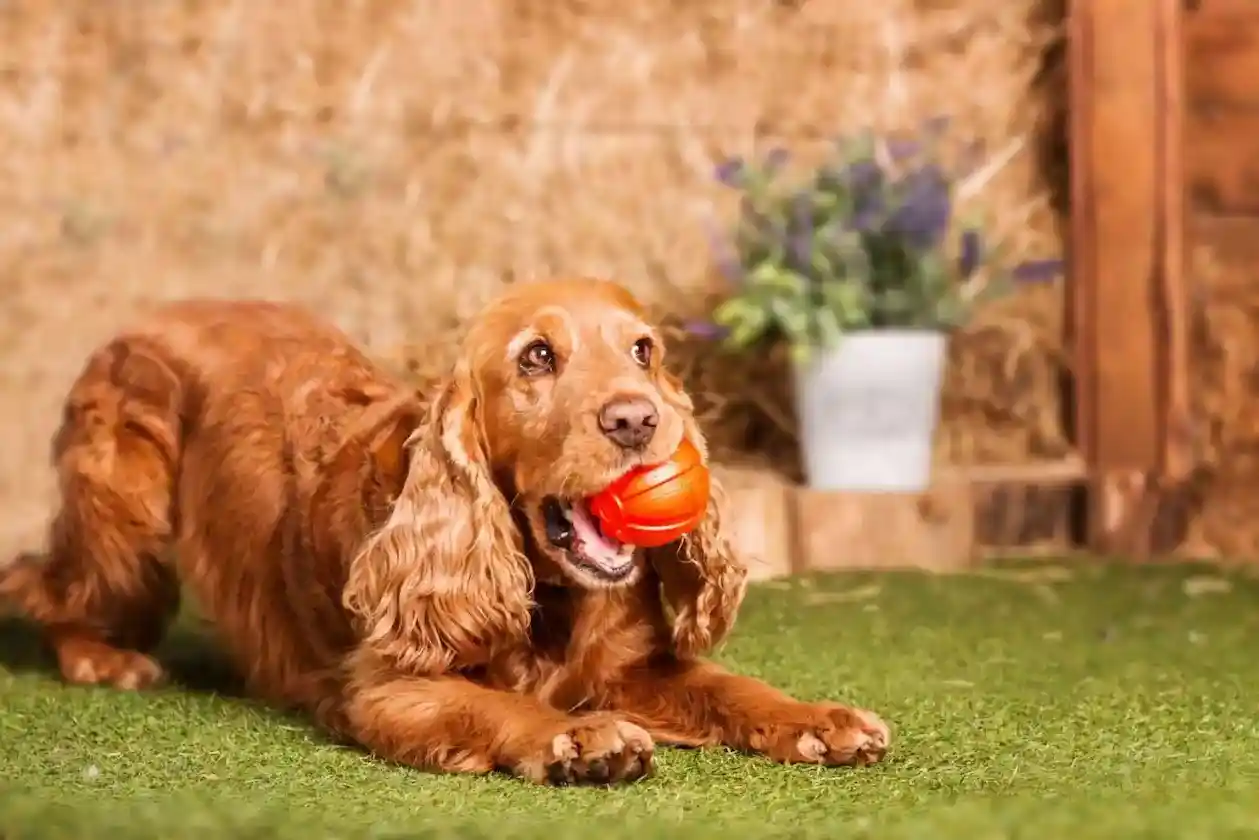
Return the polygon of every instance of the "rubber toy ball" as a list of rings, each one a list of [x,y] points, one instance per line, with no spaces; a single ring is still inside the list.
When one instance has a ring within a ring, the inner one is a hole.
[[[710,473],[697,449],[689,440],[684,440],[668,461],[631,470],[588,501],[589,509],[598,521],[604,534],[621,542],[643,547],[659,547],[674,541],[695,529],[706,515],[711,487]]]

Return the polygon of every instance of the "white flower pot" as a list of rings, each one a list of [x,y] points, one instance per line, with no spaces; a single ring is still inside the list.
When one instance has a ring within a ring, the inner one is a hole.
[[[807,483],[815,489],[872,492],[921,492],[930,485],[933,440],[939,416],[939,397],[948,341],[944,333],[908,330],[874,330],[848,334],[833,349],[816,349],[809,361],[796,366],[796,388],[802,451]]]

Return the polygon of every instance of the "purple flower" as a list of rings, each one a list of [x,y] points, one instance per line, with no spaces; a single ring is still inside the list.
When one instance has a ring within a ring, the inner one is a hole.
[[[887,142],[887,146],[888,152],[892,159],[899,162],[915,157],[921,153],[922,149],[921,144],[916,141],[904,139],[892,139]]]
[[[901,181],[901,202],[889,218],[887,228],[888,232],[901,236],[912,249],[927,250],[939,244],[947,232],[951,215],[951,197],[948,179],[938,166],[932,164],[910,171]]]
[[[1032,283],[1053,281],[1058,278],[1064,270],[1064,261],[1055,259],[1028,260],[1014,267],[1011,274],[1015,281]]]
[[[814,230],[813,229],[813,197],[808,191],[800,191],[794,196],[792,204],[793,217],[789,230],[791,255],[798,268],[803,269],[810,265],[812,260]]]
[[[958,261],[958,271],[962,279],[968,278],[977,270],[982,259],[982,244],[979,231],[974,229],[968,229],[961,234],[960,250]]]
[[[848,230],[864,233],[872,233],[881,226],[882,218],[882,203],[871,202],[855,211],[844,227]]]
[[[884,190],[885,174],[874,160],[865,160],[852,163],[844,171],[844,176],[852,196],[852,215],[845,226],[850,229],[868,231],[878,226],[886,209]]]
[[[742,157],[734,156],[724,161],[717,166],[714,173],[716,180],[729,187],[740,187],[745,183],[746,165]]]
[[[684,329],[690,334],[697,337],[710,340],[719,340],[724,338],[728,335],[730,331],[727,327],[707,321],[689,321],[684,324]]]
[[[789,245],[792,267],[799,271],[806,271],[812,262],[813,236],[812,231],[798,231],[790,238]]]
[[[882,185],[884,173],[875,160],[866,159],[851,163],[845,169],[846,180],[850,187],[857,191],[861,191],[873,189]]]

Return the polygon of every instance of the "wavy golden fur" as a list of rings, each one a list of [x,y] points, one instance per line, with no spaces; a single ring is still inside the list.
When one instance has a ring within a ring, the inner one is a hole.
[[[275,303],[191,301],[167,306],[94,353],[71,390],[52,450],[62,492],[46,555],[27,555],[0,571],[0,593],[43,627],[67,681],[135,689],[159,682],[164,672],[150,654],[177,608],[181,582],[194,596],[257,697],[308,714],[326,730],[391,761],[446,771],[506,771],[537,782],[614,782],[650,773],[655,741],[695,746],[720,744],[790,762],[864,764],[882,759],[889,730],[874,714],[833,703],[804,702],[700,659],[732,629],[747,575],[722,530],[719,487],[699,530],[662,549],[640,550],[581,529],[584,500],[629,468],[666,459],[685,436],[705,452],[686,392],[664,368],[661,339],[626,290],[602,280],[562,280],[518,285],[471,323],[451,378],[432,394],[417,395],[376,367],[339,332],[297,308]]]

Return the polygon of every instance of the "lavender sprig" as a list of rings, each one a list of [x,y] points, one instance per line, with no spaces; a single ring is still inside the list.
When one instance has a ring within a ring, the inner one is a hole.
[[[715,310],[713,321],[688,324],[691,333],[744,346],[766,340],[785,339],[796,349],[825,344],[847,330],[886,327],[945,329],[962,324],[977,305],[1006,288],[1005,284],[1045,282],[1061,275],[1061,260],[1033,260],[1005,270],[998,252],[986,244],[982,225],[967,223],[953,239],[955,191],[978,166],[982,144],[964,143],[957,166],[949,166],[942,149],[951,121],[944,115],[923,122],[916,135],[878,138],[870,131],[836,141],[834,155],[795,182],[783,183],[789,155],[776,147],[759,158],[731,157],[714,172],[719,182],[741,193],[739,217],[725,236],[713,237],[715,267],[732,282],[732,295]]]

